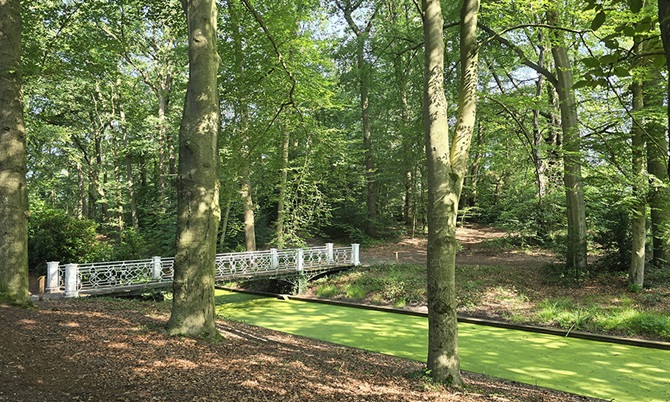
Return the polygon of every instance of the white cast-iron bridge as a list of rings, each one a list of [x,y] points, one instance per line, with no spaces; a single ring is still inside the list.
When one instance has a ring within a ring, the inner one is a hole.
[[[46,293],[62,294],[66,297],[78,297],[82,295],[94,295],[120,293],[168,286],[172,283],[174,270],[174,258],[156,257],[140,260],[91,263],[82,264],[51,262],[47,263]],[[216,270],[215,277],[217,281],[225,281],[248,278],[302,278],[322,273],[360,265],[359,244],[353,244],[348,247],[336,247],[330,242],[324,246],[316,247],[278,250],[278,249],[250,252],[224,253],[216,255]]]

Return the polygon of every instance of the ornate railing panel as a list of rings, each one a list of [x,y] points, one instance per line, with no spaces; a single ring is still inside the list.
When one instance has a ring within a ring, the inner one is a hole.
[[[47,292],[51,293],[65,290],[65,297],[77,297],[80,292],[91,293],[107,290],[131,289],[168,283],[172,281],[174,273],[174,258],[153,257],[152,259],[81,264],[68,264],[62,265],[57,262],[48,262],[47,267]],[[325,270],[343,266],[358,265],[358,245],[354,244],[350,247],[333,248],[332,242],[323,247],[315,247],[304,249],[279,250],[275,249],[262,251],[216,254],[216,280],[222,280],[242,277],[267,276],[299,272]]]

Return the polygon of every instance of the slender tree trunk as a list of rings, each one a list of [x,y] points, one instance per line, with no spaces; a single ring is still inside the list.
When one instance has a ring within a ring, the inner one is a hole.
[[[568,222],[567,256],[566,268],[577,277],[587,271],[587,241],[584,194],[582,182],[581,167],[581,141],[579,127],[577,107],[574,94],[573,85],[572,66],[564,42],[564,32],[559,30],[553,30],[552,52],[558,84],[556,89],[558,93],[563,140],[564,182],[566,197],[566,206]],[[558,26],[558,16],[556,11],[547,11],[547,17],[550,24]]]
[[[238,81],[236,90],[238,99],[235,105],[235,111],[239,118],[239,125],[238,130],[239,136],[238,140],[240,144],[240,195],[242,199],[244,219],[245,246],[247,251],[256,251],[255,221],[254,206],[251,181],[250,176],[251,152],[249,148],[249,111],[242,87],[244,72],[244,55],[243,42],[241,32],[239,12],[236,1],[227,1],[232,29],[231,35],[233,39],[234,47],[234,54],[235,70]]]
[[[285,129],[285,131],[282,143],[282,154],[280,175],[278,203],[276,229],[277,245],[278,249],[283,249],[285,246],[284,231],[284,223],[286,218],[285,213],[285,207],[286,189],[288,176],[289,162],[290,136],[288,129]]]
[[[252,190],[249,178],[249,172],[248,167],[243,167],[243,170],[241,180],[241,189],[240,193],[242,198],[244,214],[245,242],[246,251],[255,251],[256,249],[255,222],[254,207],[252,195]]]
[[[365,161],[367,192],[366,202],[367,208],[367,218],[366,233],[371,236],[377,236],[377,191],[375,177],[375,166],[372,147],[372,130],[369,107],[369,67],[364,57],[365,35],[358,36],[357,63],[359,74],[359,83],[362,121],[363,135],[363,147],[365,154]]]
[[[139,231],[139,223],[137,207],[137,197],[134,183],[132,159],[129,148],[129,142],[128,137],[126,116],[123,101],[119,98],[119,115],[122,133],[122,141],[125,151],[124,160],[125,164],[126,186],[128,190],[130,201],[130,210],[132,227],[137,234]]]
[[[357,71],[359,87],[363,141],[363,148],[365,155],[366,184],[367,192],[366,196],[367,216],[366,233],[371,236],[377,236],[377,188],[375,178],[375,166],[372,145],[372,129],[369,106],[370,72],[370,68],[369,64],[365,59],[365,47],[367,39],[372,27],[372,21],[376,14],[376,10],[370,19],[364,27],[360,28],[354,20],[353,13],[360,7],[361,3],[353,4],[349,1],[341,1],[337,0],[336,4],[344,14],[344,16],[350,28],[356,36],[356,49]]]
[[[228,225],[230,212],[232,203],[232,196],[228,194],[226,203],[225,210],[222,220],[221,225],[219,241],[219,249],[222,253],[224,251],[224,247]]]
[[[547,194],[547,179],[546,175],[547,167],[546,161],[542,154],[542,148],[544,140],[542,133],[540,122],[541,117],[539,108],[533,108],[533,131],[532,148],[538,199],[538,208],[536,220],[538,229],[537,232],[537,237],[541,239],[547,239],[548,231],[544,201]],[[543,91],[544,76],[539,75],[536,84],[536,89],[535,96],[539,104]],[[540,46],[538,65],[544,68],[544,48]]]
[[[82,220],[84,217],[88,217],[87,198],[87,193],[85,181],[85,177],[81,163],[77,161],[76,166],[78,182],[79,196],[79,200],[77,212],[77,217]]]
[[[26,134],[23,115],[22,81],[21,68],[21,8],[19,0],[0,1],[0,179],[0,302],[7,302],[20,305],[30,305],[30,296],[28,285],[28,218],[29,214],[26,178]]]
[[[645,144],[645,138],[644,129],[637,117],[633,122],[632,151],[633,183],[633,191],[635,199],[632,212],[632,248],[629,275],[629,283],[642,289],[644,282],[645,255],[646,237],[646,193]],[[644,106],[643,101],[643,92],[642,83],[635,79],[632,84],[633,106],[633,115],[642,110]]]
[[[214,289],[215,259],[218,229],[220,219],[218,167],[218,134],[220,127],[220,116],[217,77],[219,58],[216,45],[217,9],[215,0],[182,0],[188,23],[189,63],[189,79],[179,138],[179,149],[177,217],[177,252],[175,259],[173,290],[174,294],[171,316],[167,325],[167,332],[174,335],[199,336],[215,340],[220,336],[215,328]]]
[[[166,135],[167,131],[166,124],[166,120],[167,98],[163,92],[164,91],[158,90],[158,123],[159,153],[158,176],[160,200],[161,205],[165,205],[167,197],[167,161],[168,143]]]
[[[403,68],[402,62],[403,58],[399,55],[394,58],[394,65],[395,77],[398,88],[400,113],[400,132],[402,136],[404,163],[404,174],[405,184],[403,214],[405,224],[408,228],[412,226],[414,213],[413,204],[414,204],[413,189],[414,176],[413,172],[415,168],[414,159],[413,148],[412,144],[414,139],[410,134],[411,128],[410,114],[407,93],[407,84],[406,73]]]
[[[459,93],[459,104],[456,129],[451,144],[448,133],[447,102],[444,93],[444,53],[442,8],[439,0],[423,0],[423,25],[425,45],[424,82],[424,125],[428,173],[428,231],[427,264],[427,289],[429,325],[429,333],[427,366],[435,380],[460,386],[462,382],[457,342],[458,333],[457,328],[455,286],[455,260],[458,244],[456,238],[456,222],[459,200],[467,167],[467,160],[475,123],[476,111],[477,63],[476,29],[479,0],[464,0],[461,16],[461,85]]]

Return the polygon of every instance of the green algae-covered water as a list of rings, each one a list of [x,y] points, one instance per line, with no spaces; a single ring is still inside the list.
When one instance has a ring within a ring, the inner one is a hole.
[[[670,351],[644,348],[541,334],[479,325],[459,323],[459,349],[462,369],[468,371],[558,390],[614,401],[670,401]],[[217,290],[217,313],[224,318],[302,336],[419,361],[425,361],[427,348],[427,318],[393,313],[291,300],[282,300]]]

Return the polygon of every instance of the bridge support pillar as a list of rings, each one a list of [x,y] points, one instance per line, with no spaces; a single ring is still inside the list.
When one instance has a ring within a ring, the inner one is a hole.
[[[355,267],[360,265],[360,244],[353,244],[351,245],[352,249],[352,263]]]
[[[274,248],[272,248],[270,249],[271,253],[271,268],[276,270],[277,269],[279,268],[279,264],[278,249]]]
[[[296,271],[300,273],[304,272],[304,251],[302,248],[298,248],[297,250],[296,248]]]
[[[334,250],[333,252],[334,244],[332,243],[326,243],[326,263],[330,264],[334,263]]]
[[[79,283],[79,270],[77,264],[65,264],[65,298],[74,297],[79,297],[78,281]]]
[[[155,280],[160,280],[162,277],[162,266],[161,257],[159,256],[155,256],[153,257],[152,258],[152,279]]]
[[[47,262],[47,280],[46,293],[54,293],[60,291],[60,281],[59,266],[59,262],[55,261]]]

